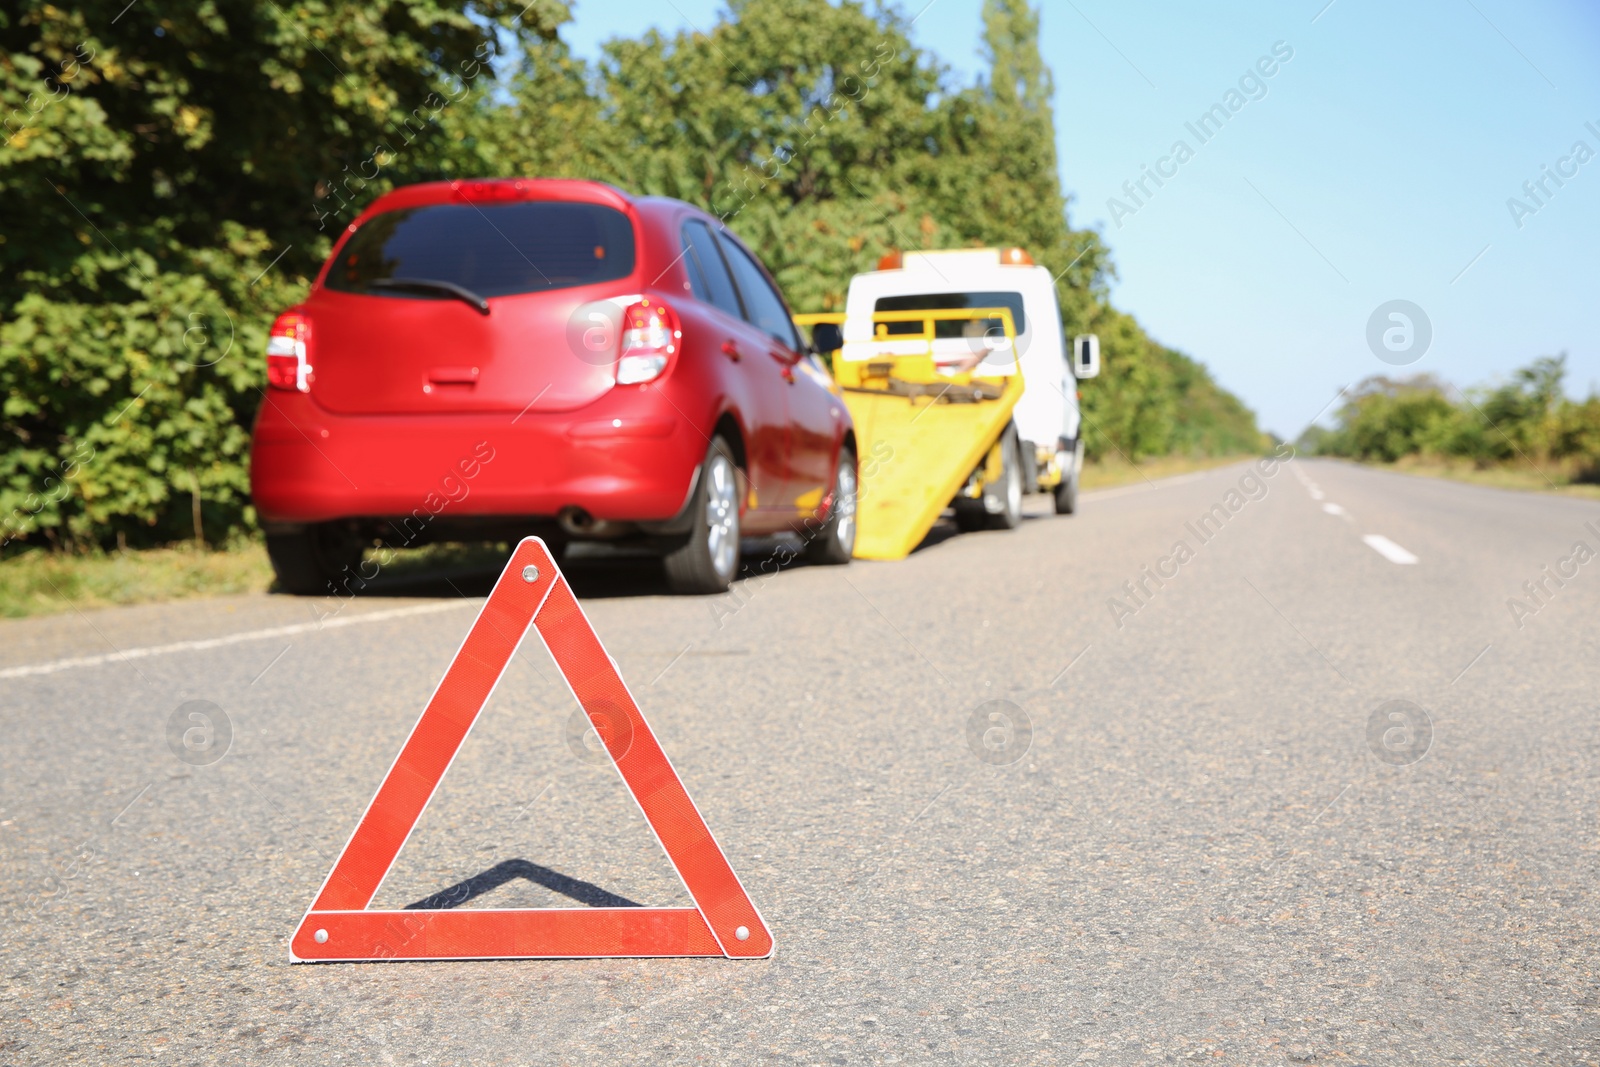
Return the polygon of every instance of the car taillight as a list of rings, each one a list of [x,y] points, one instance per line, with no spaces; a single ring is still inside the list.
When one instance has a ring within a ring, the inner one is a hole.
[[[268,385],[273,388],[303,392],[308,392],[313,370],[309,361],[311,333],[310,319],[299,313],[290,312],[279,315],[271,328],[266,352]]]
[[[455,180],[450,183],[452,195],[457,200],[468,202],[488,202],[526,199],[528,186],[523,180],[502,180]]]
[[[623,313],[619,356],[616,368],[616,380],[619,385],[646,383],[655,379],[663,373],[671,356],[677,351],[681,338],[680,324],[675,312],[661,301],[645,298],[629,306]]]

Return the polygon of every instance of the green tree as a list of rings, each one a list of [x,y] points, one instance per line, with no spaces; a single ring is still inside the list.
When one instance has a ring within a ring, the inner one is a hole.
[[[380,184],[451,160],[438,119],[473,93],[502,32],[531,41],[550,34],[566,11],[554,0],[539,0],[525,9],[507,0],[390,0],[332,7],[310,0],[265,5],[229,0],[160,7],[88,0],[67,11],[37,0],[23,0],[0,13],[0,191],[7,211],[0,241],[0,427],[9,445],[0,457],[0,511],[6,538],[37,531],[54,540],[103,541],[120,531],[157,540],[188,533],[196,510],[223,528],[245,516],[247,427],[261,398],[261,353],[271,312],[296,300],[338,232]]]
[[[912,46],[898,16],[871,13],[853,0],[742,0],[708,32],[611,40],[594,70],[573,60],[557,45],[531,57],[512,82],[509,113],[483,116],[484,152],[504,172],[602,178],[632,191],[683,198],[718,215],[761,252],[797,308],[837,308],[852,273],[871,268],[887,250],[962,244],[971,237],[941,206],[942,173],[977,165],[955,145],[938,65]],[[558,127],[542,121],[552,105],[567,108]],[[565,148],[575,140],[595,148]]]
[[[1392,379],[1380,376],[1367,379],[1358,385],[1338,413],[1339,427],[1322,441],[1322,451],[1359,459],[1392,462],[1404,456],[1422,452],[1430,441],[1438,440],[1454,413],[1443,384],[1431,375],[1422,374],[1406,379]]]
[[[1161,351],[1167,365],[1174,395],[1173,450],[1192,455],[1221,455],[1254,453],[1271,447],[1257,425],[1255,415],[1234,395],[1221,388],[1203,365],[1178,351],[1163,347]]]
[[[962,221],[958,229],[959,242],[986,245],[1021,245],[1058,277],[1058,295],[1069,334],[1082,331],[1105,298],[1105,284],[1112,271],[1109,253],[1095,232],[1071,230],[1059,171],[1052,101],[1054,79],[1039,50],[1039,14],[1023,0],[985,0],[982,12],[984,54],[990,69],[985,84],[951,96],[947,106],[950,143],[963,163],[938,172],[938,200],[947,214]]]
[[[1542,357],[1514,372],[1510,381],[1481,395],[1478,401],[1478,413],[1491,429],[1484,437],[1489,455],[1496,460],[1508,460],[1514,457],[1549,454],[1554,444],[1557,432],[1557,406],[1564,396],[1563,385],[1566,358],[1565,354],[1555,357]]]
[[[1096,459],[1115,455],[1130,461],[1171,452],[1176,416],[1170,369],[1159,350],[1133,317],[1102,303],[1087,326],[1100,337],[1103,365],[1101,377],[1085,384],[1081,391],[1087,455]]]

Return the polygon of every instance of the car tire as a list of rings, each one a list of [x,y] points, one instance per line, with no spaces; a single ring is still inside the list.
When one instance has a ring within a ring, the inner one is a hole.
[[[725,592],[738,572],[740,560],[740,496],[738,471],[731,450],[722,436],[713,439],[701,469],[692,504],[692,526],[687,542],[664,555],[664,567],[669,587],[675,592],[685,594],[715,594]]]
[[[324,595],[334,592],[347,571],[353,574],[362,561],[363,545],[351,531],[332,524],[317,524],[292,532],[267,534],[265,538],[267,552],[279,588],[286,593],[305,596]]]
[[[832,502],[827,521],[812,534],[805,547],[805,557],[809,562],[825,565],[847,565],[852,558],[857,529],[858,473],[854,450],[848,445],[841,445],[833,483]]]

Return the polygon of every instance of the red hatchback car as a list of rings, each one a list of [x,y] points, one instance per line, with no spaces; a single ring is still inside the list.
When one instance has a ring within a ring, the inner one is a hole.
[[[671,586],[685,592],[722,592],[738,572],[740,536],[799,533],[816,562],[848,563],[855,536],[856,452],[851,418],[834,383],[798,331],[772,279],[755,256],[712,217],[679,200],[633,197],[605,184],[574,180],[491,180],[420,184],[382,196],[343,233],[305,301],[276,319],[267,350],[269,388],[255,424],[251,464],[253,495],[280,587],[297,594],[342,591],[374,576],[363,550],[444,541],[501,540],[537,533],[557,544],[598,539],[661,553]]]

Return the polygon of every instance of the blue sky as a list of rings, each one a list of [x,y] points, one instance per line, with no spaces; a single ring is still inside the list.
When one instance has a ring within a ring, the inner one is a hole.
[[[1494,381],[1541,354],[1569,353],[1568,390],[1580,396],[1600,385],[1600,6],[1578,1],[1450,0],[1401,5],[1365,0],[1230,3],[1224,15],[1176,3],[1121,4],[1108,0],[1047,0],[1042,11],[1042,51],[1054,74],[1059,157],[1073,225],[1099,228],[1118,265],[1113,299],[1159,339],[1200,359],[1280,435],[1296,435],[1345,385],[1375,373],[1397,372],[1368,346],[1368,322],[1381,304],[1404,299],[1421,308],[1433,330],[1429,349],[1399,372],[1429,371],[1461,386]],[[601,41],[615,34],[711,26],[720,0],[578,0],[564,36],[580,55],[597,57]],[[913,25],[914,42],[937,55],[963,84],[979,74],[980,0],[934,0]],[[1278,42],[1293,55],[1231,100],[1225,96]],[[1217,103],[1239,107],[1204,144],[1186,126]],[[1135,203],[1122,189],[1158,165],[1171,176],[1158,187],[1147,177]],[[1179,139],[1194,153],[1181,163],[1169,156]],[[1572,150],[1581,140],[1595,156],[1580,163]],[[1522,187],[1544,179],[1536,202]],[[1566,172],[1559,187],[1544,168]]]

